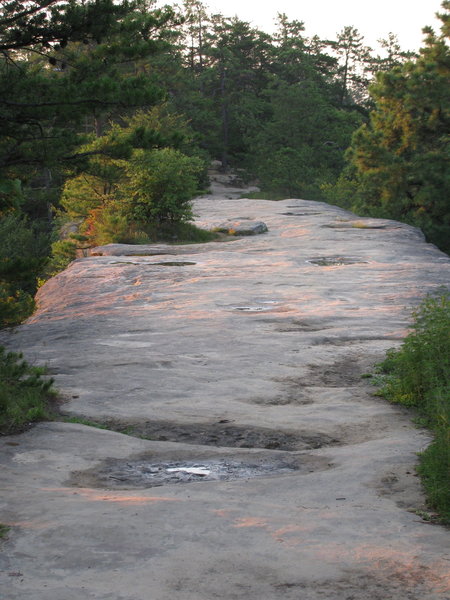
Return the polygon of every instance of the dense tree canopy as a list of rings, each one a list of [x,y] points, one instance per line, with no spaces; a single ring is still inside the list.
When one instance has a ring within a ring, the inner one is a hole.
[[[127,107],[154,103],[162,98],[165,93],[149,77],[135,69],[136,62],[160,50],[163,45],[164,32],[174,14],[167,9],[150,13],[142,2],[116,4],[111,0],[91,0],[81,3],[74,0],[53,2],[46,0],[37,2],[10,2],[3,5],[0,15],[0,47],[2,51],[0,59],[0,104],[2,115],[0,126],[0,172],[9,175],[16,173],[23,179],[33,173],[29,166],[39,169],[72,159],[72,150],[79,141],[81,120],[97,128],[97,133],[101,133],[101,121],[114,111],[123,110]]]

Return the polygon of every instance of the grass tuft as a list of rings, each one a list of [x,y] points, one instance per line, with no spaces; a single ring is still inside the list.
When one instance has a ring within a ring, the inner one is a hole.
[[[10,527],[6,525],[0,523],[0,539],[1,539],[5,538],[10,530]]]
[[[75,417],[77,416],[68,417],[62,416],[59,420],[65,423],[81,424],[87,426],[95,428],[106,430],[110,428],[105,424],[100,423],[83,417]]]
[[[414,323],[412,329],[399,350],[390,350],[380,368],[385,375],[379,394],[392,402],[413,408],[417,411],[420,423],[432,430],[434,435],[434,441],[420,456],[418,471],[421,476],[430,507],[438,511],[444,523],[450,524],[450,293],[444,290],[435,295],[428,296],[414,313]]]
[[[277,192],[263,191],[256,191],[252,192],[246,192],[242,194],[241,199],[258,199],[274,201],[280,201],[288,199],[294,197],[288,195]]]
[[[49,418],[48,409],[49,401],[55,394],[52,387],[53,379],[44,379],[45,369],[29,365],[23,358],[21,353],[8,352],[0,345],[0,435],[12,434],[21,431],[32,422]]]

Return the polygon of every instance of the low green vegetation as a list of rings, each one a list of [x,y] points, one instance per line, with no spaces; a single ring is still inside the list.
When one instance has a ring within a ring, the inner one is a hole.
[[[110,428],[105,424],[100,423],[83,417],[78,417],[74,416],[72,417],[61,417],[59,420],[66,423],[79,424],[100,429],[104,429],[106,430]]]
[[[6,537],[10,529],[10,527],[6,525],[0,523],[0,539],[2,539]]]
[[[258,199],[275,201],[279,201],[284,200],[288,198],[287,194],[283,194],[275,192],[265,191],[257,191],[253,192],[242,194],[242,198],[251,199]]]
[[[421,424],[431,429],[435,439],[420,456],[419,472],[422,477],[430,507],[441,515],[443,522],[450,524],[450,292],[444,291],[440,294],[427,297],[414,314],[415,321],[412,330],[399,350],[388,351],[385,361],[379,366],[385,375],[380,395],[392,402],[416,409]]]
[[[184,231],[181,226],[193,219],[191,199],[200,192],[201,182],[205,177],[205,161],[201,159],[192,140],[192,134],[186,121],[168,110],[167,105],[158,105],[147,111],[140,111],[120,124],[115,124],[102,136],[94,137],[86,144],[79,148],[79,152],[90,157],[66,181],[62,191],[60,217],[78,224],[79,231],[91,246],[112,243],[146,243],[162,239],[181,238]]]
[[[21,431],[32,422],[46,419],[49,415],[49,403],[54,395],[53,380],[44,378],[45,369],[32,366],[25,361],[20,353],[7,352],[4,348],[0,346],[0,434],[11,434]]]

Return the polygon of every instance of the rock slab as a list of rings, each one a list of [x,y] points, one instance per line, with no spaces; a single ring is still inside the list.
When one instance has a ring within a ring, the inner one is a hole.
[[[47,365],[64,397],[63,413],[105,423],[115,432],[73,423],[42,423],[23,434],[1,438],[1,482],[0,521],[12,527],[2,546],[0,586],[6,600],[72,600],[86,598],[121,600],[210,600],[214,598],[245,600],[450,600],[449,530],[422,521],[423,499],[414,470],[416,455],[429,441],[429,434],[414,427],[406,413],[373,396],[373,387],[361,375],[370,371],[388,348],[399,345],[410,324],[410,310],[425,294],[449,282],[450,258],[425,241],[419,230],[391,221],[359,218],[334,206],[308,201],[219,200],[216,196],[199,199],[194,208],[200,222],[225,222],[239,214],[241,221],[264,221],[269,231],[263,235],[187,246],[103,247],[96,256],[79,259],[40,289],[38,313],[13,332],[1,332],[0,342],[23,352],[29,361]],[[201,481],[202,469],[211,464],[242,465],[261,471],[258,477]],[[185,469],[183,482],[153,486],[145,475],[165,464],[170,469]],[[122,429],[145,438],[119,433]]]

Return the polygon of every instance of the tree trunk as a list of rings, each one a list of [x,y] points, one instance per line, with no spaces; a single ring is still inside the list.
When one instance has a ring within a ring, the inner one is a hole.
[[[228,153],[229,131],[229,112],[228,103],[226,97],[226,72],[223,67],[221,74],[221,96],[222,104],[221,108],[222,126],[222,169],[225,173],[228,169]]]

